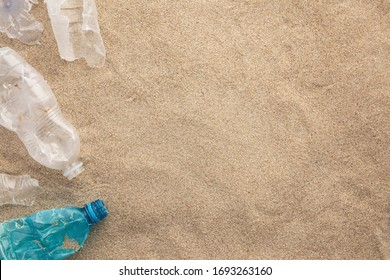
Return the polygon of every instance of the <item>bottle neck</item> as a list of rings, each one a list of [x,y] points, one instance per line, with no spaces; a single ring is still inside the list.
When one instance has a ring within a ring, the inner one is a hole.
[[[95,224],[95,223],[85,207],[81,208],[81,209],[85,216],[87,220],[89,225],[91,225]]]
[[[99,199],[95,201],[87,204],[86,204],[83,209],[84,212],[89,224],[94,224],[98,223],[107,217],[108,213],[107,208],[106,209],[104,202]]]
[[[77,176],[84,171],[83,163],[81,161],[77,161],[67,167],[63,174],[68,180],[72,180],[73,179]]]

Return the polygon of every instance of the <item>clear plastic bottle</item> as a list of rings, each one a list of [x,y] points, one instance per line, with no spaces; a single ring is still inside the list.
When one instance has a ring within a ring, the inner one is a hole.
[[[4,222],[0,224],[0,260],[61,260],[70,256],[79,250],[84,244],[89,234],[91,226],[102,220],[109,214],[102,200],[97,200],[91,203],[87,204],[82,208],[74,207],[59,208],[50,210],[45,210],[23,218]]]
[[[45,0],[50,18],[52,27],[57,43],[61,58],[71,61],[84,57],[87,63],[91,67],[103,67],[105,60],[106,52],[99,28],[97,8],[94,0]]]
[[[53,169],[62,170],[65,177],[71,180],[83,171],[83,165],[79,158],[80,146],[80,141],[76,130],[63,116],[58,105],[55,97],[51,89],[42,76],[33,68],[17,53],[9,48],[0,48],[0,124],[9,129],[17,133],[19,137],[26,147],[33,159],[45,166]]]
[[[39,185],[37,180],[33,179],[27,175],[17,176],[13,176],[5,174],[0,174],[0,206],[6,204],[18,204],[28,206],[32,206],[35,200],[35,197],[42,193],[42,189]]]
[[[15,38],[26,44],[35,44],[39,43],[39,40],[43,30],[43,25],[37,21],[35,19],[30,13],[31,8],[32,4],[36,4],[39,2],[36,0],[0,0],[0,32],[4,32],[11,38]]]

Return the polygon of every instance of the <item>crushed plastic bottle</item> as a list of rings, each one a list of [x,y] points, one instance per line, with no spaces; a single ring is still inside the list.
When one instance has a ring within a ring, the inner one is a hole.
[[[61,58],[71,61],[84,57],[90,67],[103,67],[105,60],[106,52],[100,32],[98,21],[98,15],[96,5],[94,0],[45,0],[47,7],[53,30],[58,46]]]
[[[36,0],[0,0],[0,32],[6,33],[10,38],[15,38],[26,44],[38,44],[41,35],[43,30],[43,25],[36,20],[30,13],[31,8],[32,4],[36,4],[39,2]]]
[[[42,188],[39,185],[37,180],[33,179],[27,175],[17,176],[13,176],[5,174],[0,174],[0,205],[11,204],[18,204],[28,206],[32,206],[34,202],[36,197],[43,192]]]
[[[97,200],[85,205],[83,208],[73,207],[60,208],[51,210],[45,210],[23,218],[4,222],[0,224],[0,260],[61,260],[67,258],[79,250],[84,244],[90,231],[91,226],[103,220],[109,214],[102,200]]]
[[[53,169],[62,170],[64,176],[71,180],[83,171],[83,163],[79,160],[80,146],[80,140],[76,130],[63,116],[58,105],[55,97],[51,89],[42,76],[33,68],[17,53],[9,48],[0,48],[0,124],[12,131],[16,132],[19,137],[26,147],[33,159],[45,166]]]

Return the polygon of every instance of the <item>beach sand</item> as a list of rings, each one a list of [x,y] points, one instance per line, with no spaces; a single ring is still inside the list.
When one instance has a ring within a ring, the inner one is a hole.
[[[390,0],[277,1],[255,0],[238,1],[230,0],[207,1],[199,0],[113,1],[97,1],[101,31],[107,50],[107,61],[102,69],[90,69],[83,59],[70,63],[60,58],[43,0],[31,11],[45,26],[41,45],[27,46],[0,34],[0,45],[13,48],[44,76],[53,90],[64,115],[78,130],[81,140],[81,155],[86,167],[85,172],[70,182],[59,172],[42,166],[33,160],[15,134],[0,127],[0,173],[28,174],[37,179],[45,190],[32,207],[4,206],[0,208],[2,220],[20,217],[42,210],[73,205],[79,206],[101,197],[109,208],[110,216],[93,229],[84,247],[73,259],[390,259]]]

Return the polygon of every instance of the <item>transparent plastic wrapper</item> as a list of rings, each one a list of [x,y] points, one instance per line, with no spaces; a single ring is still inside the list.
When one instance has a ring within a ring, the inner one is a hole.
[[[0,31],[7,34],[11,38],[15,38],[26,44],[38,44],[41,35],[43,30],[43,25],[36,20],[30,13],[31,8],[32,4],[36,4],[39,2],[36,0],[0,0]]]
[[[98,14],[94,0],[45,0],[50,18],[52,27],[58,46],[61,58],[69,61],[73,61],[84,57],[90,67],[103,67],[105,60],[106,52],[100,32],[98,21]]]
[[[0,174],[0,205],[11,204],[18,204],[28,206],[32,206],[34,202],[36,197],[44,191],[39,185],[37,180],[33,179],[27,175],[17,176],[13,176],[5,174]]]
[[[45,166],[53,169],[62,170],[65,177],[71,180],[83,171],[83,165],[79,158],[80,148],[80,140],[76,130],[63,116],[58,105],[55,97],[51,89],[42,76],[23,59],[23,58],[10,48],[0,48],[0,124],[12,131],[16,132],[19,137],[26,147],[33,159]]]
[[[73,207],[60,208],[49,210],[45,210],[23,218],[4,222],[0,224],[0,260],[61,260],[67,258],[79,250],[84,244],[89,234],[92,225],[100,222],[109,214],[102,200],[97,200],[87,204],[83,208]]]

